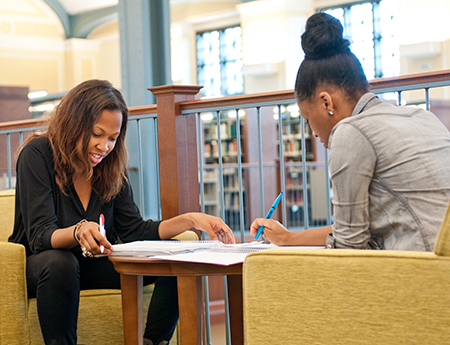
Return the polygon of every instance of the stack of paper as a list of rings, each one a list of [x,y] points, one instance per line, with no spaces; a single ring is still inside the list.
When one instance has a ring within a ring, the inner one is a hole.
[[[113,250],[110,256],[145,256],[164,255],[168,255],[191,252],[202,249],[208,249],[223,244],[219,241],[136,241],[128,243],[113,245]]]
[[[224,244],[219,241],[137,241],[129,243],[113,245],[113,250],[110,256],[131,256],[148,257],[152,259],[191,262],[196,263],[202,263],[227,266],[244,262],[246,256],[250,253],[273,248],[319,249],[325,247],[279,247],[273,244],[267,244],[260,242],[255,242],[236,244]]]
[[[247,255],[254,252],[270,249],[300,249],[304,250],[311,249],[323,249],[323,246],[306,246],[292,247],[288,246],[284,247],[280,247],[273,244],[256,243],[252,242],[253,243],[231,244],[220,244],[205,250],[198,250],[193,252],[170,255],[161,255],[153,256],[152,259],[198,263],[202,263],[225,266],[243,263]]]

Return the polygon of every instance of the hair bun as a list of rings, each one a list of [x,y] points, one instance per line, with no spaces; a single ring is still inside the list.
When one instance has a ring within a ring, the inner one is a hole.
[[[312,60],[316,60],[325,58],[339,54],[349,54],[351,53],[349,48],[350,42],[342,36],[343,32],[343,28],[339,20],[325,13],[317,13],[308,18],[305,31],[301,37],[301,41],[302,47],[305,53],[305,59]]]

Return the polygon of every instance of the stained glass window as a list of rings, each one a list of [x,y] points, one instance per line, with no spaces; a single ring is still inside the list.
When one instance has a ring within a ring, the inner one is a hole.
[[[201,91],[204,96],[213,96],[242,94],[244,90],[243,79],[242,40],[242,33],[240,25],[220,30],[216,30],[199,33],[197,35],[197,70],[198,84],[204,86]]]
[[[352,52],[357,56],[361,63],[365,73],[368,79],[396,76],[399,74],[400,67],[399,58],[399,44],[396,37],[395,22],[395,2],[392,0],[373,0],[353,5],[348,5],[327,9],[324,12],[329,14],[340,20],[344,28],[344,36],[350,40]]]

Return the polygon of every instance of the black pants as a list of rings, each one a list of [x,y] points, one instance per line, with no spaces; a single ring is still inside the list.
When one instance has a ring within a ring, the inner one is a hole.
[[[41,328],[45,344],[50,345],[75,345],[77,341],[77,324],[80,290],[95,289],[120,289],[120,275],[114,270],[113,265],[108,258],[84,258],[81,254],[80,247],[78,246],[71,250],[64,250],[54,249],[45,251],[27,258],[27,285],[29,298],[37,297],[37,309]],[[150,304],[144,337],[156,344],[163,340],[170,340],[174,332],[178,318],[178,306],[176,277],[144,277],[144,285],[156,283]]]

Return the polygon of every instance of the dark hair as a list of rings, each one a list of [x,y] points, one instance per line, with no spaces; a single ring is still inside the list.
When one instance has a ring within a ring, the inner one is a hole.
[[[295,87],[295,93],[298,101],[310,100],[319,85],[328,85],[340,88],[346,92],[347,96],[351,99],[359,98],[360,95],[369,91],[369,86],[361,65],[359,61],[349,48],[350,42],[342,36],[343,32],[343,28],[339,20],[325,13],[317,13],[308,18],[305,31],[301,37],[301,43],[305,54],[305,58],[298,71]]]
[[[121,94],[110,82],[103,80],[88,80],[75,87],[64,97],[56,108],[55,112],[48,122],[48,126],[44,134],[32,136],[43,136],[48,138],[53,152],[54,160],[55,178],[60,189],[67,195],[67,188],[71,183],[76,166],[83,166],[87,178],[92,178],[93,189],[105,203],[110,200],[118,194],[126,178],[126,168],[128,161],[127,149],[125,140],[128,118],[128,109]],[[104,159],[102,163],[93,168],[88,162],[88,146],[92,133],[93,127],[98,121],[103,110],[119,110],[122,114],[122,125],[114,148]],[[76,145],[81,136],[83,153],[86,159],[80,160],[77,155]]]

